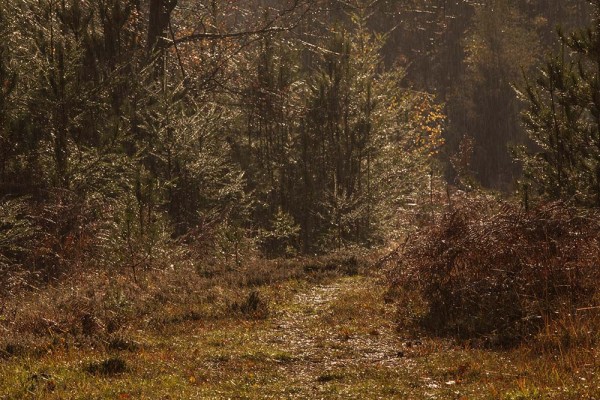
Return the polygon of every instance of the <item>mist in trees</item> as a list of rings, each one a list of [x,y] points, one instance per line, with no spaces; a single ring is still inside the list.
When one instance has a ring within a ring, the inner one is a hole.
[[[523,84],[525,75],[532,74],[548,53],[554,51],[559,44],[555,29],[560,26],[566,32],[585,26],[590,22],[591,6],[587,1],[518,1],[496,0],[481,2],[467,0],[457,1],[423,1],[415,0],[407,2],[385,2],[386,14],[394,15],[396,19],[387,18],[386,27],[392,31],[385,59],[394,60],[401,59],[407,66],[407,79],[418,87],[437,95],[437,100],[444,104],[447,117],[445,160],[451,159],[465,135],[475,139],[472,166],[475,177],[484,187],[505,190],[514,189],[521,172],[519,163],[515,163],[510,148],[527,142],[519,115],[523,105],[518,99],[512,86]],[[452,183],[456,172],[449,168],[447,176]]]

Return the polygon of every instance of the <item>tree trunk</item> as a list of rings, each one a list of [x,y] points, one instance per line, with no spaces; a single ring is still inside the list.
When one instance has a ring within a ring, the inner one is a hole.
[[[169,25],[171,13],[172,13],[177,4],[177,0],[150,0],[149,9],[148,31],[147,46],[147,50],[149,55],[164,46],[164,42],[161,38]]]

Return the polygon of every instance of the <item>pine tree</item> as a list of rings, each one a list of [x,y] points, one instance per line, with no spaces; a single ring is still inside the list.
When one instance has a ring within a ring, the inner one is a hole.
[[[322,247],[339,247],[351,243],[372,243],[382,238],[392,227],[396,211],[403,206],[422,189],[431,157],[441,142],[442,113],[429,96],[402,88],[403,70],[396,66],[386,71],[381,53],[387,36],[374,33],[367,26],[369,10],[364,2],[356,1],[355,11],[350,15],[352,23],[350,28],[338,27],[321,47],[325,49],[317,60],[315,69],[308,82],[310,89],[300,136],[300,147],[306,149],[301,158],[305,173],[303,197],[310,200],[302,225],[303,233],[319,239]]]
[[[530,152],[522,148],[519,156],[524,165],[526,183],[547,198],[569,200],[581,205],[592,206],[600,206],[600,2],[596,2],[594,22],[589,28],[566,35],[559,33],[562,45],[561,53],[548,59],[536,77],[529,78],[526,86],[520,93],[528,106],[523,115],[523,121],[529,137],[534,143]]]

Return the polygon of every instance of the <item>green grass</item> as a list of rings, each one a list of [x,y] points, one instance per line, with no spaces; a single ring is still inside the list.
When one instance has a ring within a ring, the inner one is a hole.
[[[385,288],[373,277],[353,276],[337,278],[317,284],[294,280],[261,289],[261,296],[269,300],[269,316],[263,320],[238,317],[211,319],[182,319],[166,324],[160,329],[131,330],[128,337],[120,337],[120,346],[78,347],[58,341],[44,352],[7,357],[0,362],[0,399],[221,399],[226,398],[249,399],[317,398],[364,399],[576,399],[598,397],[600,382],[596,377],[595,354],[582,352],[576,364],[561,363],[549,357],[534,354],[525,348],[503,351],[464,348],[447,340],[415,337],[394,323],[395,305],[384,303]]]

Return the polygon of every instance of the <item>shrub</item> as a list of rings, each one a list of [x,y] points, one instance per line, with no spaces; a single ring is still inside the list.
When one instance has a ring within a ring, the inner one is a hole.
[[[589,305],[596,292],[600,254],[600,219],[597,212],[580,210],[561,203],[541,204],[528,212],[509,202],[480,195],[465,199],[444,214],[439,223],[422,230],[411,238],[393,270],[392,279],[395,290],[417,291],[425,302],[425,310],[422,316],[423,325],[439,333],[452,334],[463,338],[484,337],[493,339],[492,344],[510,344],[537,332],[547,323],[557,318],[576,313],[578,308]]]
[[[40,192],[38,199],[24,197],[0,199],[0,294],[6,295],[37,283],[54,281],[85,265],[90,265],[104,261],[103,253],[115,252],[114,243],[107,243],[106,237],[111,236],[109,229],[110,202],[95,198],[87,199],[72,191],[55,189]]]
[[[22,199],[4,200],[3,198],[0,202],[0,293],[21,285],[27,274],[16,272],[22,270],[21,266],[31,257],[33,245],[39,236],[39,231],[29,216],[26,201]]]
[[[259,240],[262,244],[262,248],[265,254],[270,257],[284,256],[289,257],[296,255],[297,251],[300,228],[295,222],[293,216],[279,208],[277,213],[275,214],[271,223],[271,230],[259,231]]]
[[[236,302],[231,305],[231,310],[235,313],[239,313],[244,316],[251,319],[263,319],[267,317],[269,313],[269,305],[267,300],[263,298],[257,290],[252,290],[247,296],[244,300],[238,303]]]
[[[107,359],[100,362],[92,362],[87,365],[85,371],[93,375],[104,375],[108,376],[121,374],[126,372],[128,368],[125,360],[121,358],[117,357],[112,357]]]

